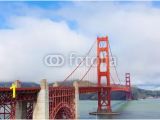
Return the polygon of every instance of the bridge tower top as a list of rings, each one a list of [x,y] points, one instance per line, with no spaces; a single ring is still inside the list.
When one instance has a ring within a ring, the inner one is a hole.
[[[109,43],[107,35],[106,37],[97,37],[97,71],[98,81],[97,85],[100,86],[102,85],[102,77],[105,77],[107,84],[107,86],[110,86],[110,67],[109,62],[110,64],[109,57]],[[102,64],[106,67],[104,68],[100,67],[103,65]]]
[[[126,86],[130,86],[129,87],[131,86],[130,77],[130,73],[125,73]]]

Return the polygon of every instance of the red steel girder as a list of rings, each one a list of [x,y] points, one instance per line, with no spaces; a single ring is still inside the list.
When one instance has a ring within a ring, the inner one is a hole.
[[[62,118],[74,119],[75,117],[75,89],[74,87],[49,87],[49,118],[52,119],[57,119],[59,118],[64,119]]]
[[[25,102],[27,103],[25,111],[26,111],[26,116],[23,117],[25,118],[32,118],[33,110],[33,101],[34,103],[37,99],[37,95],[40,89],[41,88],[17,88],[16,91],[16,98],[13,98],[12,95],[12,90],[11,90],[8,88],[0,88],[0,108],[2,109],[4,109],[0,111],[0,118],[5,119],[3,118],[8,119],[15,119],[16,107],[16,103],[21,102]]]

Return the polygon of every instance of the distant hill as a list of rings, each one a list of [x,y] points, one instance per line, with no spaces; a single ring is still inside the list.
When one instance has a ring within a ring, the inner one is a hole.
[[[60,82],[50,83],[50,87],[51,86],[56,83],[57,84],[63,86],[73,86],[73,83],[76,81],[78,82],[79,86],[96,86],[96,84],[92,82],[88,81],[83,81],[75,80],[69,80],[71,81]]]
[[[145,99],[150,97],[159,98],[160,96],[160,91],[158,90],[153,90],[155,91],[151,90],[146,90],[135,87],[133,87],[132,90],[134,99]]]
[[[39,85],[39,84],[32,82],[23,82],[21,83],[22,87],[38,87]],[[13,82],[0,82],[0,87],[10,87],[11,86]]]

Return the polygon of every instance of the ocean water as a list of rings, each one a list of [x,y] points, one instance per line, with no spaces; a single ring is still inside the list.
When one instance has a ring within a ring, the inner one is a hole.
[[[160,99],[146,99],[144,100],[123,101],[112,101],[112,110],[113,112],[117,112],[120,114],[116,115],[102,115],[98,116],[94,115],[89,115],[90,112],[95,112],[97,109],[97,101],[93,101],[85,100],[79,102],[79,118],[82,119],[160,119]]]

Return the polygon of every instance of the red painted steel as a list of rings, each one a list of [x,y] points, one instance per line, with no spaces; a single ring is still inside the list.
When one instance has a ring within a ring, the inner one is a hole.
[[[131,73],[126,73],[125,76],[126,83],[126,87],[130,88],[129,89],[128,93],[127,91],[126,94],[126,98],[127,100],[131,100],[132,99],[131,88],[130,74]]]
[[[113,85],[109,86],[97,86],[91,87],[93,86],[89,87],[90,86],[86,87],[79,87],[79,92],[80,94],[89,93],[96,93],[101,92],[101,89],[107,90],[107,89],[111,88],[111,92],[120,91],[126,92],[130,92],[130,88],[125,86],[126,85]]]
[[[21,102],[23,104],[27,103],[26,104],[26,108],[24,112],[26,111],[26,116],[22,116],[27,119],[32,119],[33,109],[33,104],[37,99],[37,95],[40,89],[41,88],[17,88],[16,91],[16,98],[13,98],[12,95],[12,91],[8,88],[0,88],[0,118],[3,119],[15,119],[16,108],[16,104],[19,102]]]
[[[111,112],[111,94],[110,77],[110,69],[109,52],[109,46],[108,37],[98,37],[97,40],[97,74],[98,80],[97,85],[100,86],[102,85],[102,77],[103,77],[107,80],[105,81],[106,83],[107,89],[100,88],[102,89],[99,91],[98,92],[98,110],[96,111],[100,112],[104,110],[107,110],[107,112]],[[106,69],[104,72],[101,67],[102,64],[106,64],[105,67],[106,65]],[[103,53],[103,57],[102,55]]]
[[[26,116],[23,117],[26,119],[32,119],[33,115],[33,105],[35,101],[27,101],[26,104],[26,110],[25,108],[26,112]]]
[[[65,119],[74,119],[75,117],[75,91],[74,87],[50,87],[49,90],[49,118],[52,119],[60,119],[58,118]]]

